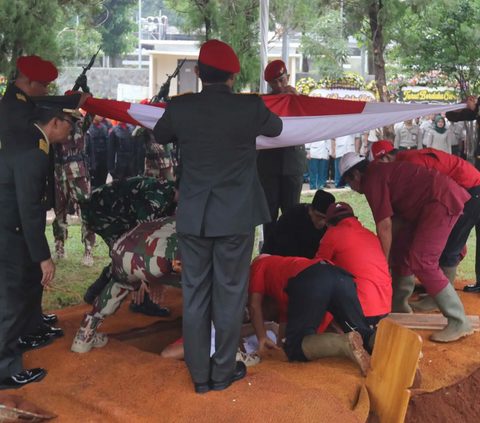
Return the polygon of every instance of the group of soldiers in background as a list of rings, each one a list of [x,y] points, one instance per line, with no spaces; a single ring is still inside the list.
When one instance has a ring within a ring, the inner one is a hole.
[[[92,190],[106,184],[109,173],[113,180],[136,176],[144,176],[173,181],[172,164],[172,154],[171,149],[154,142],[152,132],[146,129],[121,122],[115,125],[109,120],[102,117],[87,114],[75,126],[75,136],[66,144],[58,145],[55,150],[55,219],[53,223],[53,229],[55,240],[55,248],[54,259],[59,260],[66,259],[65,242],[68,237],[68,229],[67,216],[69,212],[69,204],[73,205],[74,210],[83,223],[79,203],[89,196]],[[93,250],[95,243],[95,236],[82,222],[82,242],[85,246],[85,252],[82,261],[82,265],[93,266]]]

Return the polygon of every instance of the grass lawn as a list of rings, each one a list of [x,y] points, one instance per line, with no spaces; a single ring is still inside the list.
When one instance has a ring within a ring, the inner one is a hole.
[[[108,248],[101,238],[97,237],[97,245],[94,251],[95,263],[93,267],[86,267],[81,265],[81,260],[83,256],[84,248],[81,242],[81,235],[80,226],[69,226],[69,238],[66,243],[66,250],[69,258],[57,263],[57,271],[53,288],[44,294],[44,310],[51,310],[78,304],[83,302],[82,298],[87,288],[100,274],[104,266],[109,263]],[[337,201],[344,201],[351,205],[356,215],[366,228],[375,231],[374,221],[369,207],[364,196],[350,191],[335,194]],[[467,244],[468,254],[460,265],[457,278],[465,280],[475,280],[475,235],[473,230]],[[53,252],[54,244],[51,226],[47,226],[47,236]],[[302,202],[311,203],[313,196],[302,196]]]

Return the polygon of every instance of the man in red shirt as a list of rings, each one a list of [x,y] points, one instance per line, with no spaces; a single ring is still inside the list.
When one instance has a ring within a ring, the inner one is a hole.
[[[439,260],[454,226],[463,211],[464,205],[470,198],[469,194],[450,178],[435,170],[407,162],[381,163],[370,163],[357,153],[347,153],[340,162],[341,178],[356,191],[365,195],[370,206],[376,223],[376,228],[384,253],[388,260],[392,243],[392,217],[400,218],[409,225],[410,230],[403,229],[395,234],[395,243],[399,248],[393,255],[394,263],[392,263],[393,287],[397,301],[403,297],[405,304],[413,291],[413,286],[406,285],[401,277],[416,275],[443,314],[448,320],[447,326],[441,331],[431,335],[430,339],[435,342],[451,342],[472,334],[473,330],[466,317],[463,306],[455,290],[439,267]]]
[[[263,296],[268,295],[274,299],[280,311],[280,326],[278,338],[281,342],[285,337],[284,351],[290,361],[309,361],[329,357],[347,357],[354,361],[365,376],[370,364],[370,358],[365,348],[372,351],[375,331],[371,329],[362,311],[352,275],[342,269],[320,259],[311,260],[303,258],[272,256],[262,254],[251,264],[249,288],[249,300],[251,320],[258,338],[260,350],[279,348],[267,336],[264,324],[262,305]],[[326,328],[331,319],[327,319],[327,310],[331,313],[346,335],[318,333]]]
[[[457,266],[460,260],[461,252],[473,227],[480,221],[480,172],[472,165],[459,157],[431,148],[427,148],[422,150],[398,152],[389,141],[382,140],[372,147],[372,154],[375,161],[382,162],[405,161],[421,165],[429,168],[433,168],[453,179],[457,184],[466,189],[471,196],[470,200],[466,202],[463,212],[451,233],[440,259],[440,267],[453,285],[455,280]],[[465,292],[480,292],[480,236],[477,236],[476,270],[477,278],[477,284],[465,287]],[[431,311],[437,308],[431,298],[427,298],[417,303],[412,303],[412,308],[419,311]]]
[[[331,205],[327,211],[327,223],[328,229],[321,242],[316,257],[331,261],[354,276],[356,284],[358,297],[364,313],[370,325],[377,325],[379,321],[390,313],[392,301],[392,280],[389,273],[388,265],[379,240],[375,234],[362,226],[362,225],[354,215],[353,209],[347,203],[339,202]]]

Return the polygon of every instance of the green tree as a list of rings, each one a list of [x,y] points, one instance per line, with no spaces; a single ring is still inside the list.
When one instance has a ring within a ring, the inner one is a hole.
[[[102,49],[106,55],[113,56],[118,56],[132,51],[135,45],[136,41],[133,34],[138,31],[134,18],[135,14],[135,8],[138,4],[138,0],[107,0],[102,3],[102,12],[96,15],[94,21],[97,28],[102,37]]]
[[[409,7],[405,15],[395,26],[397,43],[390,53],[389,58],[400,63],[402,72],[411,75],[421,72],[437,70],[447,75],[456,78],[461,87],[462,97],[472,93],[478,94],[480,90],[480,0],[436,0],[420,10],[413,6]]]
[[[98,11],[98,0],[9,0],[0,2],[0,74],[9,75],[14,68],[17,58],[22,55],[36,54],[53,62],[57,65],[62,65],[63,53],[59,43],[65,28],[70,26],[66,24],[73,16],[78,15],[85,19],[85,25],[90,25],[91,21],[86,17]]]

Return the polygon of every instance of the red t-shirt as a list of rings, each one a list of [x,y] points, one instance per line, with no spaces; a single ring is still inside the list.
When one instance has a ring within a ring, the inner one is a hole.
[[[294,277],[308,267],[323,259],[312,259],[293,257],[268,256],[257,259],[252,263],[250,271],[249,296],[254,293],[260,293],[262,296],[267,295],[274,299],[280,311],[280,322],[287,322],[288,296],[284,291],[288,284],[288,280]],[[318,332],[322,334],[333,318],[329,313],[326,313]]]
[[[407,162],[395,162],[391,163],[369,163],[362,179],[362,189],[370,206],[375,222],[378,223],[387,218],[395,215],[407,221],[418,221],[425,205],[434,202],[442,204],[446,207],[451,215],[459,215],[463,210],[465,202],[469,200],[470,196],[467,191],[451,179],[434,169]]]
[[[392,283],[387,262],[379,240],[375,234],[367,229],[353,216],[340,221],[337,226],[329,227],[321,241],[316,257],[327,259],[354,275],[357,286],[357,293],[365,316],[372,317],[390,313],[392,298]]]
[[[431,148],[427,148],[420,150],[413,150],[398,152],[396,158],[397,161],[405,161],[425,166],[429,168],[434,168],[443,174],[448,176],[465,189],[469,189],[480,185],[480,172],[471,164],[457,156],[450,154]]]

